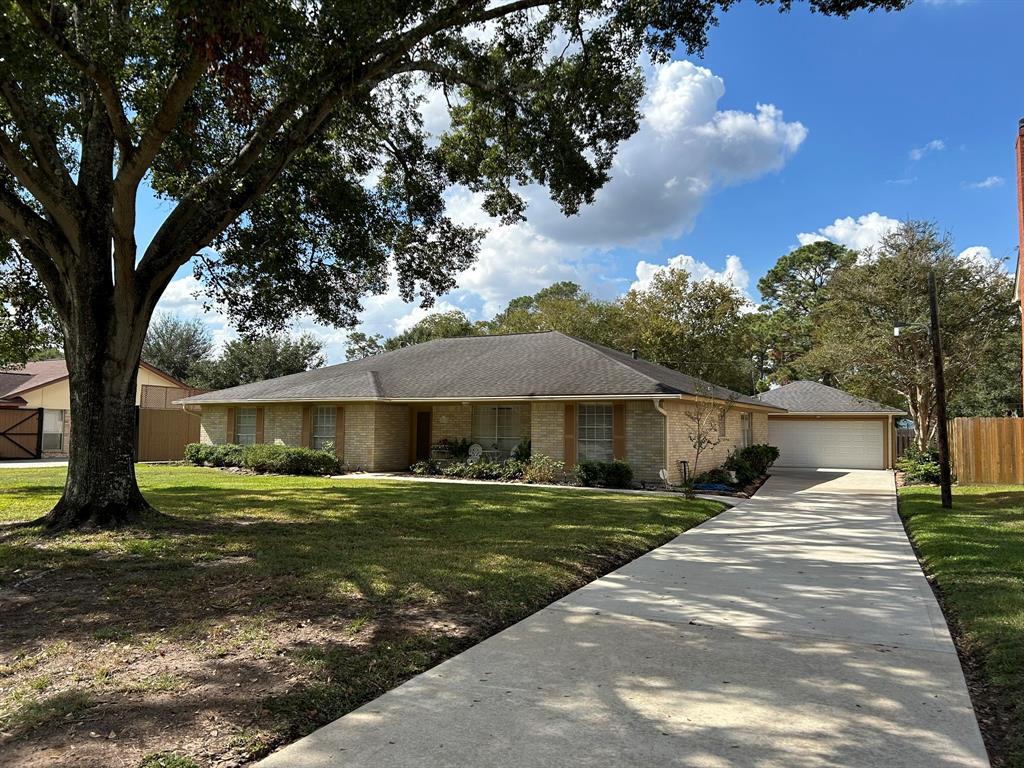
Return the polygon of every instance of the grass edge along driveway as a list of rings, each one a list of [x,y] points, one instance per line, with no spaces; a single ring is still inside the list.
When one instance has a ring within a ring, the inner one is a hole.
[[[0,764],[89,766],[98,764],[201,765],[240,765],[333,719],[719,512],[715,502],[527,486],[443,484],[244,475],[202,468],[138,466],[140,484],[149,499],[168,516],[142,529],[48,537],[34,529],[0,527]],[[0,522],[34,519],[59,497],[64,469],[0,470]]]
[[[969,685],[994,767],[1024,768],[1024,488],[1017,486],[979,486],[954,488],[952,510],[943,510],[937,487],[914,486],[900,489],[900,512],[929,579],[938,587],[943,608],[965,662]]]

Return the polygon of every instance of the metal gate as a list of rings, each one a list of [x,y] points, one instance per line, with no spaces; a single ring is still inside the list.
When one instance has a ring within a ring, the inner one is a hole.
[[[15,460],[38,459],[42,453],[43,408],[29,410],[23,409],[0,409],[0,460]]]

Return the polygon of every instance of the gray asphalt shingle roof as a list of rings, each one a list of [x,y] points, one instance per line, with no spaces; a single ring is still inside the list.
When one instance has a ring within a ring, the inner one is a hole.
[[[893,408],[865,398],[861,398],[835,388],[813,381],[797,381],[760,394],[759,399],[764,403],[781,407],[792,413],[808,412],[825,413],[874,413],[902,415],[906,412],[897,408]]]
[[[556,332],[440,339],[346,363],[194,396],[180,401],[187,404],[363,399],[411,400],[501,398],[514,399],[557,396],[606,397],[618,395],[673,396],[683,394],[708,394],[745,403],[772,407],[758,400],[614,350]]]

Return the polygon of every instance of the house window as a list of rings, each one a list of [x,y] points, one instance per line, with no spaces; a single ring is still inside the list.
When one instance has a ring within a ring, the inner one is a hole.
[[[236,410],[235,429],[235,437],[234,442],[239,445],[248,445],[255,444],[256,440],[256,408],[239,408]]]
[[[65,411],[57,409],[45,409],[43,413],[43,424],[42,445],[43,451],[64,451],[64,431]]]
[[[741,446],[746,447],[753,444],[753,437],[752,414],[747,412],[740,413],[741,435]]]
[[[580,404],[577,408],[577,452],[579,461],[611,461],[613,457],[613,407],[609,404]]]
[[[516,406],[474,406],[471,441],[479,444],[486,450],[496,450],[508,456],[521,440],[520,417],[520,409]]]
[[[312,448],[319,450],[335,449],[336,431],[336,408],[332,406],[320,406],[313,409],[312,418],[312,431],[311,436]]]

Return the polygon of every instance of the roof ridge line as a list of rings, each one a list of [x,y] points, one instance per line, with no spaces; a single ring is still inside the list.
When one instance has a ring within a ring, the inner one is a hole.
[[[553,331],[589,348],[600,354],[605,358],[656,385],[661,386],[666,386],[666,384],[651,376],[635,369],[627,363],[608,354],[604,350],[609,350],[621,354],[628,354],[594,342],[590,342],[558,331]],[[684,394],[675,387],[671,387],[680,394]],[[642,362],[650,362],[645,360]]]

